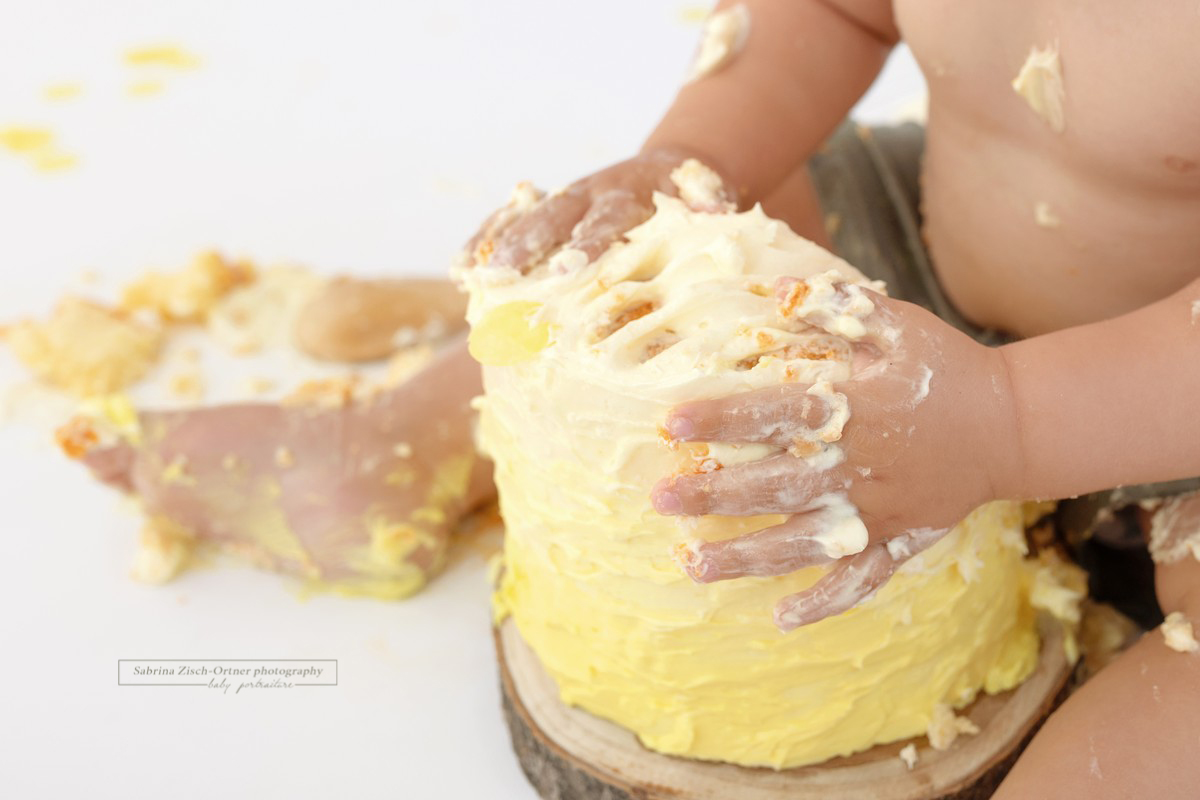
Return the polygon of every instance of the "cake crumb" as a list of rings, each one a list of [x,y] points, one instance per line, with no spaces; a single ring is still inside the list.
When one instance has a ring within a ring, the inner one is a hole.
[[[18,359],[43,381],[73,394],[84,397],[119,392],[142,378],[158,359],[163,335],[157,328],[132,320],[128,315],[70,295],[61,301],[50,318],[44,322],[22,321],[6,331],[7,342]]]
[[[161,480],[164,485],[170,486],[174,485],[181,486],[192,486],[196,485],[196,480],[187,472],[188,464],[188,459],[181,455],[174,458],[163,470],[161,474]]]
[[[275,382],[271,379],[260,377],[255,377],[247,380],[245,386],[246,392],[253,396],[260,396],[268,393],[275,388]]]
[[[904,763],[910,772],[918,762],[918,754],[915,744],[910,743],[900,750],[899,757]]]
[[[973,735],[979,733],[978,727],[968,718],[957,716],[951,707],[943,703],[939,703],[934,706],[933,713],[927,731],[927,736],[932,747],[936,750],[943,751],[948,749],[961,734]]]
[[[203,377],[197,370],[178,373],[171,377],[169,384],[170,391],[176,396],[187,400],[198,401],[202,400],[206,390]]]
[[[1200,644],[1195,637],[1192,623],[1180,612],[1176,611],[1168,614],[1160,627],[1165,643],[1170,649],[1182,653],[1193,653],[1200,650]]]
[[[179,574],[186,566],[193,548],[193,538],[181,527],[162,519],[155,519],[147,522],[140,533],[138,549],[131,573],[133,579],[143,583],[156,584],[166,583]]]
[[[411,457],[413,453],[413,448],[408,442],[398,442],[393,448],[393,453],[399,458],[405,459]]]
[[[204,322],[219,300],[236,287],[251,283],[256,279],[256,269],[248,263],[226,260],[218,252],[202,252],[184,269],[171,273],[151,272],[124,289],[122,306],[126,310],[149,310],[158,314],[160,318],[174,322]]]
[[[295,464],[295,457],[291,450],[285,446],[281,446],[275,450],[274,459],[276,466],[285,469],[292,468]]]

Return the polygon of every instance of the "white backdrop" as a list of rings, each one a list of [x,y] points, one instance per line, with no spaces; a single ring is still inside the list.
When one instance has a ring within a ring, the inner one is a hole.
[[[79,165],[57,173],[37,173],[25,160],[0,150],[0,322],[45,310],[82,269],[119,281],[153,267],[178,267],[199,249],[214,247],[263,262],[299,261],[324,271],[440,275],[455,249],[519,178],[552,187],[632,152],[673,95],[699,33],[677,1],[379,2],[0,0],[0,126],[50,127]],[[138,520],[25,425],[0,426],[0,482],[5,555],[0,595],[0,797],[176,797],[533,798],[509,749],[499,711],[482,556],[468,550],[423,594],[399,605],[325,597],[300,602],[281,579],[243,568],[201,569],[162,589],[136,585],[127,578]],[[340,686],[226,697],[204,689],[116,687],[117,658],[339,658]],[[903,51],[856,111],[863,119],[884,120],[920,92],[920,76]],[[140,71],[121,62],[128,47],[175,43],[204,60],[192,71]],[[83,94],[65,103],[45,100],[43,88],[56,82],[79,83]],[[134,98],[127,86],[143,78],[162,78],[162,93]],[[12,385],[23,373],[0,351],[0,385]]]

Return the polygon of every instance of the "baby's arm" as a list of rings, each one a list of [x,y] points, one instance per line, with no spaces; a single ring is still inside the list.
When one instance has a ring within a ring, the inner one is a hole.
[[[1153,630],[1073,695],[1048,721],[995,795],[996,800],[1084,797],[1093,799],[1143,797],[1194,797],[1200,784],[1200,759],[1195,758],[1200,740],[1196,722],[1200,717],[1200,653],[1182,653],[1168,648],[1161,632]],[[1159,599],[1165,612],[1181,611],[1192,624],[1200,629],[1200,562],[1190,557],[1173,565],[1160,565],[1155,576]]]
[[[1121,485],[1164,481],[1200,475],[1200,416],[1196,412],[1200,387],[1200,280],[1196,280],[1168,298],[1117,318],[1029,339],[1000,348],[1008,367],[1019,456],[1011,462],[997,496],[1020,498],[1061,498]]]
[[[879,71],[897,37],[887,0],[742,0],[749,17],[749,32],[740,50],[724,66],[685,85],[638,155],[578,180],[564,190],[543,198],[527,190],[490,218],[468,244],[468,257],[477,265],[526,269],[561,249],[580,250],[591,260],[631,228],[650,217],[653,191],[676,194],[670,173],[688,157],[696,157],[719,172],[725,183],[721,205],[735,194],[742,205],[760,201],[802,164],[843,117]],[[718,11],[740,4],[721,2]]]
[[[751,202],[762,199],[814,152],[874,80],[899,37],[892,16],[891,3],[884,0],[803,0],[795,3],[772,0],[741,0],[749,12],[750,33],[744,50],[720,71],[685,85],[643,149],[672,148],[694,153],[736,185],[740,199]],[[717,12],[738,5],[734,0],[724,0],[717,5]]]

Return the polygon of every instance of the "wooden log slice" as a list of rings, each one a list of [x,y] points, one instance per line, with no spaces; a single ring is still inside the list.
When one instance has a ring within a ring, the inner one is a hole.
[[[556,686],[509,619],[495,633],[506,721],[521,767],[542,798],[549,800],[776,800],[973,800],[990,796],[1045,718],[1066,697],[1071,669],[1065,660],[1061,630],[1056,624],[1043,625],[1040,661],[1034,673],[1016,689],[997,695],[981,697],[963,712],[981,729],[978,735],[960,736],[946,752],[933,750],[924,737],[879,746],[852,756],[833,759],[818,765],[778,771],[668,756],[645,749],[631,732],[613,723],[561,703]],[[917,746],[919,761],[911,772],[898,756],[900,749],[911,741]]]

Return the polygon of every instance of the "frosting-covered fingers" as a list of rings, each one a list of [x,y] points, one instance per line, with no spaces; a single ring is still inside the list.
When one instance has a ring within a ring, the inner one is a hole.
[[[647,220],[652,214],[651,207],[638,201],[637,195],[629,189],[619,188],[605,191],[595,197],[588,211],[571,232],[571,240],[565,248],[581,250],[586,254],[589,263],[597,257],[629,230]]]
[[[695,582],[704,583],[748,576],[772,576],[786,574],[805,567],[829,563],[832,559],[819,535],[828,528],[828,522],[823,511],[795,515],[779,525],[729,539],[711,542],[697,541],[680,544],[675,553],[676,560]]]
[[[530,183],[523,181],[515,186],[507,203],[489,216],[466,244],[464,250],[469,263],[478,266],[484,266],[490,263],[496,242],[515,221],[533,209],[546,195]]]
[[[544,199],[528,212],[516,219],[494,239],[494,248],[488,266],[515,268],[522,272],[543,259],[568,241],[571,231],[589,209],[589,198],[583,193],[569,190]]]
[[[793,445],[797,437],[810,438],[829,418],[829,407],[821,397],[810,392],[808,384],[785,384],[715,399],[686,403],[672,409],[666,421],[666,428],[673,440],[684,441],[765,443],[787,448]]]
[[[774,608],[774,620],[779,630],[786,632],[847,611],[873,595],[893,574],[896,564],[883,544],[875,544],[858,554],[842,560],[810,588],[784,598]]]
[[[889,580],[899,566],[909,559],[930,547],[946,535],[948,529],[921,528],[907,531],[886,541],[871,545],[857,554],[844,558],[814,585],[805,591],[783,598],[775,607],[774,618],[778,627],[785,632],[841,613],[868,599]]]
[[[804,461],[786,453],[705,473],[679,475],[660,481],[650,496],[655,509],[663,514],[695,516],[709,514],[744,516],[759,514],[794,513],[811,509],[820,497],[843,490],[849,479],[838,469],[815,469]]]

